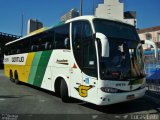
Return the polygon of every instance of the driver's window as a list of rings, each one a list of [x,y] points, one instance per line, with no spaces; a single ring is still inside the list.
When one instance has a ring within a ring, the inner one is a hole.
[[[82,30],[82,22],[78,21],[79,22],[73,22],[72,25],[72,37],[73,41],[72,39],[73,43],[72,41],[73,47],[73,49],[78,50],[80,50],[81,44]]]
[[[92,26],[88,23],[90,22],[83,21],[82,24],[83,24],[82,35],[82,39],[85,40],[91,40],[92,38],[92,33],[93,35],[91,27]]]

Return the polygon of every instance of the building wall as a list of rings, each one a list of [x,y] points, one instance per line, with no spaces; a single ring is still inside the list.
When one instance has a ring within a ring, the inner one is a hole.
[[[132,25],[137,26],[137,19],[124,19],[124,22]]]
[[[96,7],[95,15],[98,17],[107,18],[111,18],[120,20],[125,22],[134,26],[136,26],[136,19],[124,19],[124,3],[120,3],[119,0],[104,0],[104,4],[99,4],[97,8]]]
[[[156,43],[160,42],[160,30],[156,30],[158,31],[153,31],[141,33],[139,33],[139,36],[141,40],[151,40]],[[147,45],[144,45],[144,49],[150,49],[151,46]]]
[[[43,23],[37,20],[38,19],[32,20],[34,19],[29,19],[28,22],[28,27],[27,34],[31,34],[30,33],[43,27]]]
[[[153,40],[155,42],[160,42],[160,30],[156,31],[154,31],[150,32],[140,33],[139,36],[141,39],[146,40],[144,39]],[[146,37],[149,35],[151,37]]]
[[[70,19],[73,18],[78,17],[79,16],[79,12],[75,9],[71,9],[69,12],[62,16],[61,17],[61,21],[65,21]]]
[[[123,20],[123,14],[124,8],[124,4],[119,2],[119,0],[104,0],[104,4],[99,4],[97,8],[96,7],[96,11],[95,15],[99,17],[110,18],[118,19],[119,20]]]

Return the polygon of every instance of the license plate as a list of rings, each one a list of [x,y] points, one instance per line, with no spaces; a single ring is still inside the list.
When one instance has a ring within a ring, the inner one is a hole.
[[[129,100],[131,100],[135,98],[135,95],[128,95],[127,98]]]

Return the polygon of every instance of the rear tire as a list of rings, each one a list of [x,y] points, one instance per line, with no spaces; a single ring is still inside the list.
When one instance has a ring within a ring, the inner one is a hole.
[[[15,80],[13,78],[13,74],[11,70],[10,72],[10,80],[11,82],[15,82]]]
[[[68,103],[69,102],[68,89],[66,82],[65,83],[64,79],[61,80],[60,90],[60,94],[62,101]]]
[[[17,85],[21,83],[20,82],[18,78],[18,74],[19,73],[15,72],[15,82]]]
[[[15,82],[17,85],[20,84],[19,80],[17,79],[15,79]]]

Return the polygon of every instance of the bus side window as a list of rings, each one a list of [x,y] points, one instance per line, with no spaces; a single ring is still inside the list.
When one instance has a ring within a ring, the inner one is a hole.
[[[4,53],[5,55],[9,55],[9,45],[8,45],[4,47]]]
[[[30,52],[36,52],[40,50],[39,48],[40,48],[41,41],[40,34],[38,34],[36,35],[31,37],[30,40]]]
[[[55,37],[54,35],[54,41],[55,49],[70,49],[70,44],[67,48],[65,45],[65,41],[68,36],[69,39],[69,24],[66,24],[66,25],[58,27],[54,29],[55,35],[54,33]],[[69,40],[68,42],[70,43]]]
[[[52,45],[52,41],[50,31],[45,31],[47,32],[41,33],[39,40],[40,39],[39,43],[38,41],[39,45],[39,51],[51,50],[53,48]]]
[[[11,55],[17,54],[17,45],[16,47],[17,42],[16,42],[12,44],[11,45]]]
[[[9,51],[9,45],[8,45],[4,47],[4,53],[5,55],[9,55],[10,54]]]
[[[32,45],[31,47],[31,51],[35,52],[38,51],[38,47],[39,49],[38,45]]]

